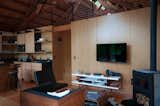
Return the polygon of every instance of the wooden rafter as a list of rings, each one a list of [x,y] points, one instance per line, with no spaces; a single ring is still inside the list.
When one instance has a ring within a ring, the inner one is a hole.
[[[0,7],[8,10],[12,12],[17,13],[24,15],[25,13],[25,12],[17,9],[11,8],[2,4],[3,3],[0,3]]]
[[[69,18],[66,20],[70,21],[72,17],[73,19],[74,15],[76,12],[78,8],[81,3],[82,0],[67,0],[67,3],[71,4],[71,8],[70,8],[65,12],[67,13],[66,18]]]
[[[28,7],[32,6],[28,3],[26,3],[22,0],[15,0],[13,1],[24,6]]]
[[[10,20],[14,20],[21,21],[23,19],[15,17],[11,16],[7,16],[7,15],[0,14],[0,18],[2,18]]]
[[[37,2],[36,5],[36,7],[29,16],[25,17],[25,18],[21,25],[19,26],[21,27],[25,27],[30,21],[31,23],[31,19],[32,21],[35,17],[36,19],[36,16],[38,16],[42,9],[44,5],[45,4]],[[47,1],[48,0],[46,0],[46,1]]]
[[[108,0],[98,0],[103,6],[107,8],[111,8],[116,10],[119,9]]]
[[[65,24],[71,22],[74,15],[74,20],[84,19],[87,18],[94,17],[106,14],[109,12],[113,13],[120,12],[128,10],[136,9],[144,7],[148,7],[150,4],[149,0],[97,0],[107,9],[103,11],[99,6],[99,10],[93,2],[90,2],[90,0],[47,0],[47,2],[43,3],[36,2],[39,0],[0,0],[1,4],[0,5],[0,29],[13,30],[13,29],[18,30],[25,30],[23,29],[39,26],[50,24],[59,25]]]
[[[92,3],[91,3],[86,0],[85,1],[83,0],[81,2],[82,5],[90,9],[92,9]]]
[[[57,8],[55,5],[49,5],[45,4],[45,8],[44,6],[43,11],[47,12],[48,13],[52,13],[52,14],[57,16],[61,18],[63,17],[64,18],[66,17],[64,16],[68,13],[64,13],[66,12],[62,10]]]

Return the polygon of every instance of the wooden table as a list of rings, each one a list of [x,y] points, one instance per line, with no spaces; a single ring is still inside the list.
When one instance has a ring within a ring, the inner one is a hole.
[[[57,99],[49,98],[44,96],[38,95],[32,93],[26,92],[22,92],[21,95],[21,106],[84,106],[85,100],[85,93],[83,89],[79,89],[75,91],[70,94],[63,97],[59,99]]]

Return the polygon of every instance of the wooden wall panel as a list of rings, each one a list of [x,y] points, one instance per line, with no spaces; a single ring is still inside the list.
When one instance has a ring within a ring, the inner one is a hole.
[[[131,28],[130,32],[131,38],[131,42],[132,48],[131,46],[132,53],[131,51],[132,55],[131,53],[132,61],[131,61],[132,63],[132,69],[135,68],[133,69],[138,69],[143,68],[141,69],[149,68],[149,64],[150,50],[149,52],[150,48],[150,40],[149,42],[150,36],[150,24],[149,13],[149,9],[147,8],[148,9],[143,9],[136,11],[132,11],[131,14]]]
[[[122,42],[126,42],[128,41],[130,36],[128,36],[129,34],[130,27],[130,23],[129,14],[123,13],[119,14],[116,14],[108,16],[98,17],[97,20],[97,43],[111,43]],[[123,27],[124,26],[126,27]]]
[[[26,33],[25,36],[25,49],[27,53],[34,53],[35,52],[34,47],[35,49],[34,40],[34,32],[28,32],[30,33]]]
[[[157,26],[158,31],[157,36],[157,42],[158,40],[157,45],[157,58],[158,56],[157,63],[157,67],[160,71],[160,19],[159,21],[160,17],[160,7],[157,9],[159,10],[158,13],[158,23],[157,24],[158,28]]]
[[[87,52],[88,56],[87,58],[89,62],[85,61],[89,64],[88,67],[89,72],[95,72],[98,70],[94,67],[92,66],[96,66],[96,60],[95,62],[96,56],[95,57],[96,53],[96,48],[95,44],[96,40],[96,32],[97,34],[96,25],[97,25],[95,20],[93,19],[89,19],[87,23],[87,30],[88,34],[84,36],[88,36],[88,40],[87,38],[88,41],[86,45],[87,46],[88,46]]]
[[[71,24],[72,52],[72,73],[74,73],[78,70],[82,71],[83,72],[92,72],[90,73],[99,72],[105,74],[105,70],[108,69],[121,73],[123,77],[123,87],[121,91],[123,92],[130,93],[132,92],[131,80],[132,74],[132,70],[135,69],[140,69],[149,68],[150,52],[149,53],[150,47],[150,23],[149,8],[145,8],[143,9],[142,9],[131,11],[115,14],[108,16],[103,16],[95,18],[72,22]],[[98,62],[96,60],[96,44],[101,43],[122,43],[124,42],[128,44],[128,58],[128,62],[124,64],[120,63]],[[158,63],[160,59],[160,58],[159,54],[158,57]],[[159,69],[160,64],[157,64]],[[158,51],[160,50],[158,46]],[[158,38],[159,40],[159,36],[158,34]]]

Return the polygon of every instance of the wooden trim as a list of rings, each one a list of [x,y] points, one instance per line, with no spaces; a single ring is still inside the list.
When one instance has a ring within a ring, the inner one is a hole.
[[[71,25],[69,24],[65,25],[63,25],[54,27],[54,32],[58,32],[62,31],[71,30]]]

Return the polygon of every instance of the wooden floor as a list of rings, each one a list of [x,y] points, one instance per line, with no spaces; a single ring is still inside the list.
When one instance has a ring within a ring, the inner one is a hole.
[[[29,82],[31,83],[27,83],[23,82],[22,81],[21,86],[19,89],[11,90],[3,92],[0,92],[0,105],[1,106],[20,106],[20,91],[25,89],[30,88],[35,86],[35,83]],[[4,103],[7,105],[3,105],[5,104],[1,105],[3,103],[1,102],[5,102],[1,100],[2,98],[6,100],[7,102],[8,100],[8,103]],[[13,103],[15,104],[17,105],[13,105]]]
[[[12,91],[0,92],[0,106],[2,106],[3,103],[3,106],[20,106],[20,92],[17,90],[10,90]]]
[[[0,92],[0,106],[16,106],[20,106],[20,89],[16,90],[12,90],[4,92]],[[106,96],[110,97],[114,97],[116,100],[116,101],[120,102],[125,99],[129,99],[131,96],[123,94],[122,94],[115,92],[108,92],[108,95]],[[33,83],[24,83],[24,82],[20,85],[22,85],[21,88],[21,90],[33,87],[36,85]],[[5,98],[8,102],[9,101],[7,104],[7,105],[2,104],[4,105],[2,105],[1,100],[1,98]],[[17,105],[12,105],[15,104]]]

